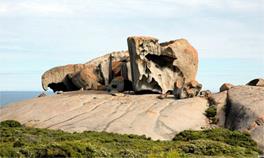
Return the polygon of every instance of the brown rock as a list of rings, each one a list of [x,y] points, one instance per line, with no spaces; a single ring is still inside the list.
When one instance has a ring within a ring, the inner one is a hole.
[[[198,95],[202,87],[202,85],[196,81],[191,81],[187,83],[184,83],[184,84],[178,81],[175,82],[175,87],[173,91],[173,94],[176,99],[181,99],[190,98],[194,97]]]
[[[159,44],[158,39],[151,37],[147,37],[142,36],[138,37],[128,37],[128,44],[131,66],[133,86],[135,91],[142,91],[149,90],[154,92],[158,92],[164,94],[168,92],[173,90],[175,81],[188,82],[195,80],[195,78],[198,66],[198,56],[196,51],[186,40],[182,39]]]
[[[71,90],[75,88],[72,88],[73,85],[69,83],[70,78],[69,75],[73,74],[81,70],[86,66],[83,64],[77,64],[73,65],[71,64],[69,65],[61,66],[53,68],[45,72],[42,76],[42,86],[44,90],[47,90],[48,88],[49,87],[55,91],[61,91],[59,90],[66,91]]]
[[[228,90],[233,87],[235,86],[229,83],[224,83],[220,88],[220,92]]]
[[[105,89],[104,86],[105,85],[100,84],[100,82],[97,77],[93,70],[93,68],[87,66],[85,68],[78,72],[73,75],[71,80],[74,85],[79,89],[83,88],[85,90],[100,90]]]
[[[255,79],[251,81],[248,83],[246,84],[250,86],[255,86],[264,87],[264,79],[260,78],[256,79]]]
[[[209,90],[202,90],[204,91],[200,91],[199,96],[203,97],[208,98],[211,96],[212,92]]]
[[[95,90],[102,89],[109,84],[109,68],[110,64],[109,61],[110,53],[101,57],[92,60],[84,64],[67,65],[53,68],[45,72],[42,76],[42,86],[45,91],[49,87],[55,91],[69,91],[81,89],[81,88],[86,89],[93,89]],[[129,61],[128,55],[128,51],[122,51],[116,52],[111,53],[112,58],[112,62],[117,62],[124,61]],[[130,74],[127,78],[132,78]]]

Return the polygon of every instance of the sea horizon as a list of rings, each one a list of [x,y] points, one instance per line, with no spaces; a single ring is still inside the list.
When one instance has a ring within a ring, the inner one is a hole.
[[[16,91],[12,90],[12,91],[7,90],[5,91],[0,91],[0,107],[6,106],[10,104],[11,103],[13,103],[25,100],[34,98],[41,94],[44,91],[31,91],[27,90],[23,91],[23,90]],[[49,95],[53,94],[54,93],[50,91],[46,91],[48,92],[44,92]]]

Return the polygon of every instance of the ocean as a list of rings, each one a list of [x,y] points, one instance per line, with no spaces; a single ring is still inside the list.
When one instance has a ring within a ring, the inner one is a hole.
[[[0,106],[5,106],[11,103],[12,103],[28,99],[34,98],[38,96],[38,95],[42,93],[41,91],[0,91]],[[50,95],[53,93],[51,92],[46,92],[46,94]]]

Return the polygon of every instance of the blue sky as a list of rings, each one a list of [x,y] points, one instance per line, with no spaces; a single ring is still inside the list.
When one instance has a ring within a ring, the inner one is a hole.
[[[223,82],[230,82],[236,84],[244,84],[250,80],[257,77],[264,77],[264,0],[187,0],[189,1],[178,0],[100,0],[0,0],[0,90],[41,90],[40,78],[42,73],[46,70],[55,66],[73,63],[83,63],[95,57],[114,51],[127,49],[126,38],[131,35],[150,35],[159,38],[161,42],[174,39],[185,38],[198,50],[200,63],[197,79],[203,84],[205,89],[217,90]]]

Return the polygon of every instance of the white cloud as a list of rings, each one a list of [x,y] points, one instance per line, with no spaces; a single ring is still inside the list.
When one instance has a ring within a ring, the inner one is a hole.
[[[68,8],[68,6],[58,3],[54,2],[50,3],[46,3],[45,1],[30,1],[24,0],[26,1],[19,1],[9,2],[11,1],[1,2],[0,0],[0,15],[5,16],[23,16],[27,15],[34,16],[45,16],[64,15],[68,15],[72,14],[72,12],[71,8]]]
[[[168,18],[173,17],[177,17],[184,14],[187,15],[195,14],[197,12],[204,9],[208,9],[224,11],[241,12],[254,12],[259,11],[264,12],[259,8],[263,7],[263,0],[253,0],[249,1],[243,0],[198,0],[190,0],[186,1],[180,0],[151,0],[153,1],[145,0],[73,0],[38,0],[34,1],[30,0],[14,0],[12,1],[8,0],[0,0],[0,15],[5,16],[58,16],[97,17],[107,17],[111,16],[128,17],[134,16],[153,17],[166,17]]]

